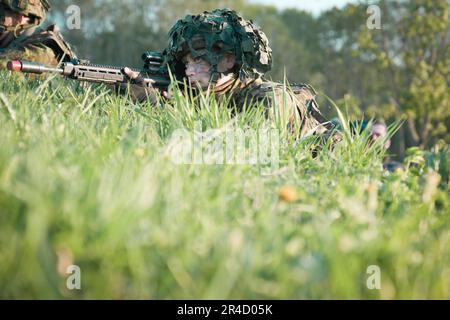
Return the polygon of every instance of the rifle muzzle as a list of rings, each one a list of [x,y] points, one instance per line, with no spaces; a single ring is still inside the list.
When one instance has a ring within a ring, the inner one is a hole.
[[[7,69],[14,72],[17,72],[22,70],[22,64],[21,62],[17,60],[12,60],[14,61],[8,61],[7,64]]]
[[[63,73],[63,69],[54,68],[52,67],[48,67],[42,64],[32,62],[28,62],[17,60],[12,60],[7,62],[7,69],[13,72],[21,72],[28,73],[41,74],[45,72]]]

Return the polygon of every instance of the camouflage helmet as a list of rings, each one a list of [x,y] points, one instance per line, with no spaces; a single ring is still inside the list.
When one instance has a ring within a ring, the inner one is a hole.
[[[50,11],[50,5],[47,0],[0,0],[0,22],[3,20],[2,17],[4,9],[8,9],[12,11],[16,12],[28,17],[33,18],[32,24],[37,25],[41,24],[46,16],[46,12]],[[0,28],[2,27],[0,24]]]
[[[232,53],[236,59],[236,70],[241,80],[260,77],[270,70],[272,65],[272,52],[266,35],[250,20],[245,20],[234,11],[229,9],[217,9],[210,12],[206,11],[198,15],[187,15],[184,19],[178,20],[169,33],[169,44],[164,54],[168,65],[177,76],[185,75],[185,67],[181,59],[189,52],[195,58],[201,58],[212,64],[212,79],[215,80],[218,75],[217,65],[222,60],[226,53]]]

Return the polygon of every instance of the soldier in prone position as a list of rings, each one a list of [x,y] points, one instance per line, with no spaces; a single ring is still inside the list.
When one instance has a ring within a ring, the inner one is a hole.
[[[233,106],[240,110],[246,105],[250,106],[260,104],[264,105],[270,118],[281,120],[287,129],[299,138],[311,135],[331,136],[333,128],[323,117],[318,109],[315,98],[316,94],[312,87],[304,84],[292,86],[288,89],[282,84],[266,80],[264,76],[272,67],[272,52],[266,36],[252,21],[246,20],[230,9],[217,9],[211,12],[207,12],[197,15],[188,15],[176,23],[169,32],[169,43],[163,54],[166,66],[178,80],[188,82],[193,89],[211,89],[218,98],[229,98]],[[156,90],[148,83],[141,82],[141,86],[132,85],[131,95],[135,100],[142,101],[148,100],[155,101]],[[137,84],[144,78],[126,67],[123,72]]]
[[[46,17],[46,13],[50,10],[50,6],[47,0],[0,0],[0,69],[6,68],[7,61],[12,60],[29,60],[55,66],[61,61],[69,61],[76,57],[73,51],[63,38],[56,25],[52,25],[44,30],[41,26]]]

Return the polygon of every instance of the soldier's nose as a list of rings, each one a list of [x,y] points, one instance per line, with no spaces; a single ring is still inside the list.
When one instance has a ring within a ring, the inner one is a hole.
[[[190,77],[190,76],[194,76],[196,73],[194,68],[189,66],[186,69],[186,75]]]

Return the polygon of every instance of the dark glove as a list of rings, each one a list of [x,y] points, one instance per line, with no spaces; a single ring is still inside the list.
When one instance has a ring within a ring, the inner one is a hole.
[[[123,95],[125,95],[128,91],[134,102],[141,102],[150,101],[154,105],[156,105],[158,101],[158,93],[157,89],[152,86],[152,80],[146,79],[139,73],[127,68],[122,69],[122,71],[127,77],[129,79],[129,83],[120,83],[115,86],[116,93]]]

